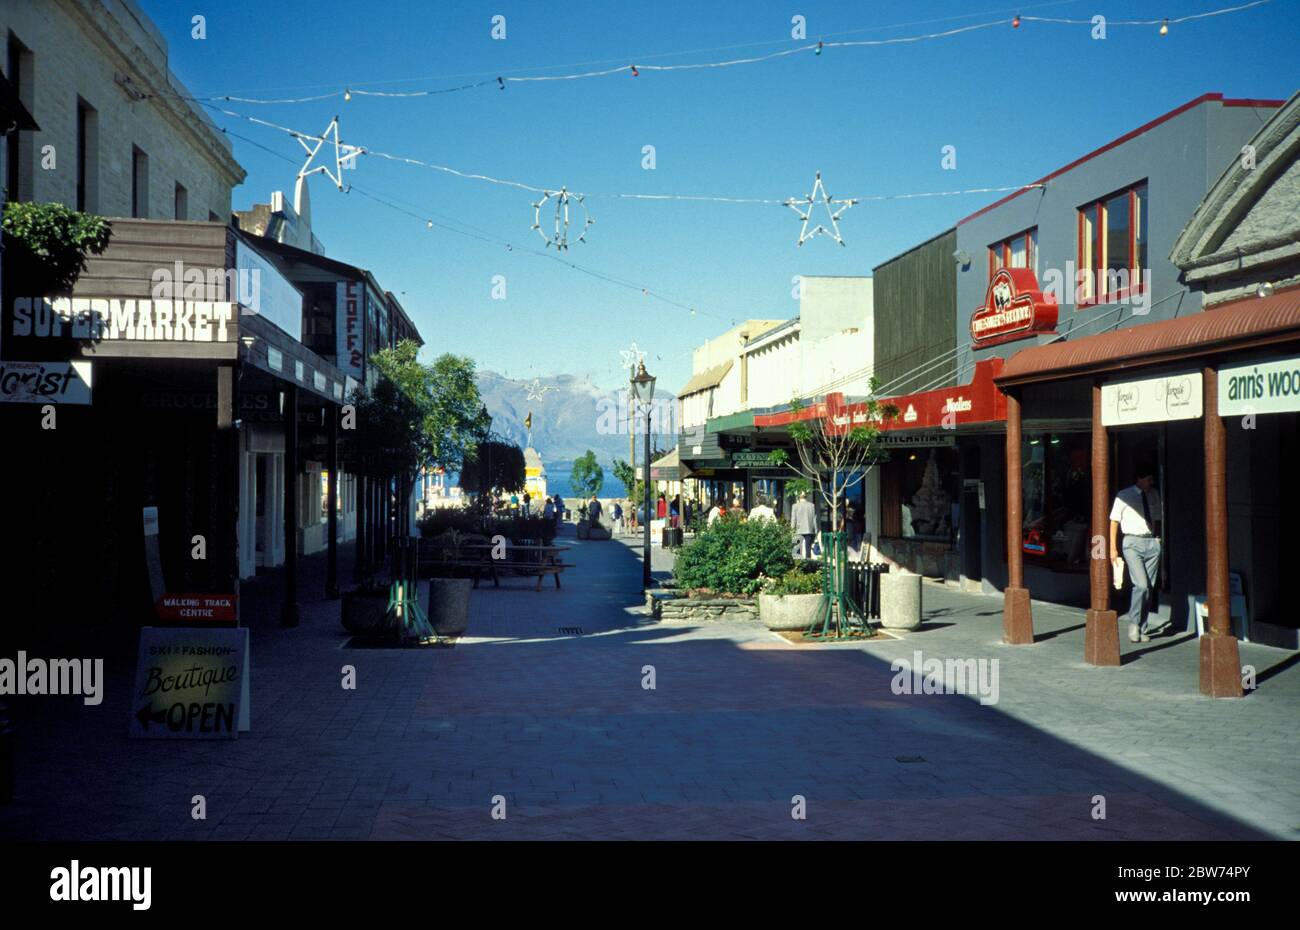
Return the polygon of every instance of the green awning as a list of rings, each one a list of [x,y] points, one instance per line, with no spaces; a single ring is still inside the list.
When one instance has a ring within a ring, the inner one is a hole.
[[[711,433],[723,432],[744,429],[754,430],[754,414],[750,409],[732,414],[709,419],[706,424],[706,432]]]

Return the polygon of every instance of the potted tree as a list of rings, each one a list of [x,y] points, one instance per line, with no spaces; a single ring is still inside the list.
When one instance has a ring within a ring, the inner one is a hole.
[[[759,618],[770,630],[779,631],[803,630],[809,628],[817,617],[823,603],[823,584],[820,571],[815,563],[804,563],[779,576],[765,579],[758,598]]]
[[[598,494],[603,486],[603,468],[598,464],[595,452],[589,449],[584,454],[574,461],[570,476],[570,487],[581,496],[580,517],[577,528],[578,539],[607,539],[611,536],[598,517],[593,517],[590,511],[590,499]]]
[[[419,469],[431,465],[457,472],[477,444],[487,438],[488,416],[474,381],[474,364],[470,359],[445,353],[428,366],[418,363],[419,344],[405,339],[396,346],[378,351],[370,360],[380,377],[372,389],[359,388],[351,399],[355,414],[355,428],[348,431],[348,456],[357,472],[395,491],[399,517],[395,525],[394,553],[410,552],[410,499]],[[391,566],[385,611],[388,626],[424,642],[434,637],[435,628],[426,623],[414,589],[414,577],[405,577],[416,561],[413,557]],[[374,599],[380,567],[358,551],[360,587],[345,597],[345,612],[351,599],[351,614],[370,616],[371,609],[358,603]]]

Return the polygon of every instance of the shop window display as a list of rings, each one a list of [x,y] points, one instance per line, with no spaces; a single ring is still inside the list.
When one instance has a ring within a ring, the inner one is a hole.
[[[955,539],[957,501],[955,472],[956,451],[948,448],[932,448],[908,453],[902,464],[901,537],[951,543]]]
[[[1023,519],[1021,546],[1028,564],[1039,564],[1062,569],[1087,569],[1089,555],[1088,536],[1090,500],[1090,436],[1085,433],[1030,433],[1025,435],[1022,447]]]

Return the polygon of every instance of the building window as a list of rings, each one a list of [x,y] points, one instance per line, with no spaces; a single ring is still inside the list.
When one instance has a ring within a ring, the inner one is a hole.
[[[1076,305],[1080,307],[1117,301],[1144,292],[1143,270],[1147,267],[1148,228],[1147,209],[1147,183],[1143,182],[1080,207],[1078,213],[1078,279],[1076,285]]]
[[[83,212],[95,212],[98,207],[98,177],[97,173],[98,159],[98,112],[79,97],[77,101],[76,202],[76,210]]]
[[[7,165],[5,181],[8,200],[24,200],[32,197],[31,134],[15,130],[8,133],[5,138]],[[6,61],[6,78],[12,86],[15,96],[33,113],[33,85],[34,73],[32,53],[12,33],[8,34]]]
[[[174,218],[177,220],[184,220],[188,219],[188,193],[186,188],[178,182],[175,186],[174,203]]]
[[[1001,268],[1006,267],[1032,269],[1037,276],[1038,267],[1037,228],[1035,227],[993,244],[989,245],[989,279]]]
[[[1026,564],[1037,564],[1060,569],[1087,569],[1089,549],[1088,531],[1091,497],[1090,433],[1025,433],[1022,443],[1022,490],[1023,494],[1021,544]]]
[[[132,151],[132,218],[147,218],[149,198],[148,193],[148,155],[134,145]]]

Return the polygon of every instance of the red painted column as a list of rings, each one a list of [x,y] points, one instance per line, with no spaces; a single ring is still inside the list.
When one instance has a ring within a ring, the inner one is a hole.
[[[1203,369],[1204,387],[1204,415],[1207,600],[1209,615],[1209,630],[1200,640],[1200,692],[1214,697],[1242,697],[1241,665],[1237,638],[1231,632],[1226,489],[1226,431],[1218,410],[1217,369],[1208,366]]]
[[[1006,525],[1008,560],[1008,583],[1004,591],[1004,630],[1003,641],[1008,644],[1032,644],[1034,636],[1029,591],[1024,587],[1022,542],[1023,506],[1021,406],[1018,394],[1013,390],[1007,392],[1006,475]]]
[[[1117,613],[1109,609],[1111,576],[1108,546],[1109,516],[1109,488],[1108,433],[1102,422],[1102,389],[1099,381],[1092,384],[1091,471],[1090,608],[1086,615],[1085,638],[1085,663],[1099,666],[1117,666],[1121,665]]]

